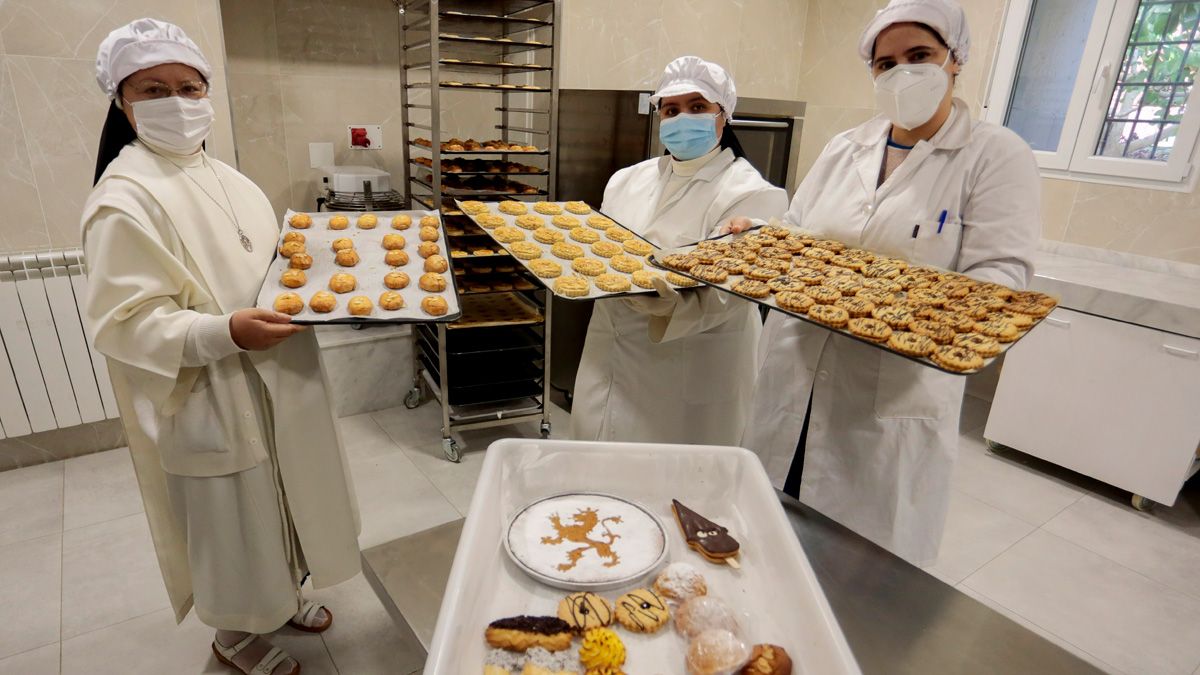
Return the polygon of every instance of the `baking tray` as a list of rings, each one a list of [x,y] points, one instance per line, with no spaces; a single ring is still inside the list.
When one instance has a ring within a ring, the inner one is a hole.
[[[518,291],[511,291],[483,294],[471,294],[461,298],[462,313],[459,319],[449,324],[448,329],[489,327],[494,326],[526,324],[540,324],[544,322],[544,318],[539,308],[527,299]]]
[[[1016,340],[1006,343],[1000,343],[1001,352],[994,357],[985,357],[983,365],[976,369],[959,371],[945,368],[928,357],[915,357],[891,350],[885,343],[876,342],[854,334],[847,329],[831,327],[816,321],[804,314],[782,308],[775,301],[774,293],[763,299],[752,298],[735,292],[731,289],[732,284],[744,277],[731,275],[728,281],[720,284],[709,283],[686,272],[669,268],[661,263],[659,257],[679,253],[687,253],[696,249],[698,243],[667,250],[657,251],[649,256],[646,260],[660,269],[669,270],[698,281],[702,284],[724,291],[747,301],[756,303],[775,311],[781,312],[806,322],[925,366],[953,375],[971,375],[986,369],[1040,324],[1045,317],[1033,317],[1033,324],[1019,334]],[[714,237],[713,241],[733,241],[743,237],[760,228],[756,227],[743,233]],[[937,268],[931,265],[921,265],[925,267]]]
[[[277,253],[258,295],[257,307],[272,309],[276,297],[283,292],[295,292],[305,300],[305,309],[293,317],[293,323],[301,325],[348,324],[388,324],[456,321],[461,315],[455,277],[444,226],[439,226],[438,245],[451,267],[442,275],[447,279],[447,289],[440,293],[428,293],[418,288],[418,280],[423,272],[424,259],[417,255],[419,221],[424,216],[438,214],[430,211],[373,211],[379,221],[376,229],[364,230],[356,227],[356,219],[367,212],[322,212],[308,213],[313,222],[309,228],[298,231],[287,223],[296,212],[289,209],[284,217],[279,242],[287,232],[301,232],[306,238],[306,249],[314,258],[313,268],[306,270],[307,284],[299,289],[286,288],[279,283],[280,276],[288,268],[289,260]],[[313,312],[306,303],[319,290],[328,290],[328,281],[331,275],[340,272],[352,273],[360,283],[354,292],[336,294],[339,306],[332,312],[325,314]],[[378,297],[387,289],[383,284],[383,278],[389,271],[404,271],[411,277],[409,286],[399,291],[404,298],[405,307],[395,311],[385,311],[378,307]],[[409,259],[408,265],[392,268],[384,263],[383,235],[396,233],[404,236]],[[333,240],[343,237],[353,239],[361,260],[357,267],[345,268],[336,265],[331,247]],[[372,315],[366,317],[350,316],[347,307],[349,299],[358,295],[366,295],[375,306]],[[426,314],[420,307],[421,299],[429,295],[439,295],[447,301],[448,313],[437,317]],[[398,231],[391,228],[390,220],[399,213],[409,215],[414,221],[408,230]],[[327,226],[329,219],[336,215],[346,216],[351,224],[346,230],[330,230]]]
[[[619,292],[609,292],[599,289],[594,282],[595,277],[589,277],[589,291],[587,295],[577,297],[564,295],[555,290],[554,285],[555,278],[545,279],[537,276],[529,265],[529,261],[512,254],[511,245],[495,239],[494,229],[484,228],[476,222],[498,246],[502,247],[519,263],[529,271],[529,275],[555,296],[568,301],[591,300],[626,297],[649,294],[656,295],[655,289],[644,289],[631,284],[631,290]],[[552,260],[562,266],[562,276],[574,275],[583,276],[572,270],[571,261],[558,258],[551,253],[552,244],[544,244],[533,239],[531,231],[514,225],[517,217],[498,211],[498,202],[484,202],[489,208],[488,213],[501,216],[509,226],[516,227],[526,234],[526,241],[538,245],[543,251],[542,259]],[[610,219],[618,226],[629,232],[636,238],[649,244],[657,249],[656,245],[601,211],[593,208],[591,213],[584,215],[572,214],[565,210],[566,201],[550,202],[564,208],[562,213],[578,218],[581,222],[581,226],[598,233],[600,232],[586,225],[586,219],[592,215],[600,215]],[[585,251],[585,258],[598,260],[605,264],[606,272],[618,274],[628,277],[632,275],[613,270],[606,259],[590,252],[589,245],[576,242],[568,237],[565,241],[578,245]],[[525,202],[530,214],[545,218],[547,227],[567,235],[567,231],[556,227],[549,223],[552,216],[536,213],[531,203]],[[456,205],[461,211],[463,200],[456,200]],[[623,253],[632,257],[647,258],[629,253]],[[475,221],[475,216],[467,215]],[[602,236],[601,241],[609,241]],[[643,270],[652,267],[648,265]]]
[[[705,575],[710,595],[747,615],[746,636],[749,643],[773,643],[783,646],[795,661],[795,674],[850,675],[860,671],[806,557],[758,459],[748,450],[730,447],[626,443],[600,443],[529,439],[504,439],[489,446],[449,576],[425,668],[424,675],[458,675],[482,671],[487,647],[483,634],[491,620],[518,615],[555,615],[558,603],[567,593],[541,584],[526,575],[505,553],[502,540],[507,523],[518,510],[536,500],[566,492],[601,492],[640,502],[667,524],[669,560],[689,562]],[[709,563],[687,547],[671,513],[672,497],[729,528],[741,544],[740,570]],[[624,671],[641,675],[666,675],[684,672],[684,643],[668,624],[655,633],[642,635],[616,628],[628,651]],[[601,594],[611,601],[628,590],[653,583],[650,578]]]

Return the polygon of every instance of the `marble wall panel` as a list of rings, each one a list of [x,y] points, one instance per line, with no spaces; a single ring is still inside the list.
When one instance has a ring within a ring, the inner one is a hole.
[[[808,4],[807,0],[743,0],[743,9],[738,34],[738,49],[734,66],[739,96],[799,100],[800,76],[802,65],[802,50],[807,21]]]
[[[1064,239],[1080,184],[1078,181],[1051,179],[1042,179],[1041,184],[1042,188],[1041,201],[1043,225],[1043,238],[1059,241]]]
[[[221,19],[226,50],[225,55],[226,66],[231,74],[256,73],[279,76],[278,34],[273,1],[268,0],[232,1],[220,2]]]
[[[376,0],[274,0],[278,52],[281,73],[285,75],[318,76],[331,76],[395,80],[399,54],[399,26],[397,10],[391,2]]]
[[[1081,182],[1063,239],[1069,242],[1191,263],[1200,263],[1200,201],[1194,193],[1181,193],[1130,188]]]
[[[214,65],[219,64],[224,51],[221,36],[218,0],[7,0],[0,4],[0,35],[8,54],[61,58],[93,59],[101,42],[111,30],[135,19],[148,16],[172,22],[181,26],[196,43]]]
[[[228,77],[233,110],[237,113],[233,120],[240,171],[257,184],[269,198],[277,214],[281,216],[291,204],[291,189],[286,141],[280,76],[255,72],[231,72]]]
[[[0,251],[10,251],[48,246],[50,239],[31,162],[23,124],[14,91],[7,57],[0,55],[0,203],[5,204],[5,215],[0,220]]]
[[[815,105],[807,104],[798,163],[798,175],[805,176],[826,145],[833,137],[870,119],[876,115],[874,108],[852,108],[835,106]]]

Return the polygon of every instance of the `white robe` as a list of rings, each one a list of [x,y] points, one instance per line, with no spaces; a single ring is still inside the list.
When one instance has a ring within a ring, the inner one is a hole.
[[[810,393],[813,397],[800,494],[802,501],[916,565],[935,560],[943,531],[958,440],[958,422],[965,377],[946,374],[779,313],[772,313],[764,328],[759,357],[759,382],[742,445],[758,453],[777,487],[786,478],[802,427]],[[789,223],[850,245],[962,272],[978,279],[1023,288],[1032,276],[1031,259],[1041,232],[1038,173],[1030,148],[1018,136],[1001,126],[972,120],[965,104],[956,100],[952,116],[932,139],[920,142],[882,185],[877,185],[890,125],[882,116],[832,138],[800,186],[784,219]]]
[[[285,552],[294,538],[296,551],[290,560],[270,559],[278,578],[292,578],[302,564],[317,588],[339,583],[360,572],[357,507],[313,332],[304,332],[267,351],[231,355],[198,368],[182,366],[187,330],[200,314],[226,314],[252,305],[277,245],[278,227],[269,201],[253,183],[225,164],[207,157],[225,190],[213,195],[184,174],[206,158],[166,156],[135,141],[114,160],[90,195],[82,217],[83,240],[89,269],[89,289],[83,312],[97,350],[106,355],[166,587],[178,620],[185,618],[196,591],[214,599],[207,607],[250,607],[247,622],[258,633],[282,614],[280,606],[260,611],[237,596],[268,593],[253,580],[230,575],[195,574],[189,561],[241,556],[243,570],[255,567],[245,545],[232,547],[225,502],[206,514],[198,501],[182,497],[193,479],[235,480],[260,494],[242,493],[263,508],[262,474],[275,479],[268,503],[277,513],[262,520],[262,527],[242,534],[249,538],[276,537]],[[243,250],[224,193],[253,247],[253,253]],[[204,536],[204,523],[222,526],[222,542]]]
[[[698,289],[682,293],[669,317],[648,316],[615,299],[597,301],[589,326],[575,385],[571,422],[571,436],[578,440],[593,440],[735,445],[740,438],[754,384],[754,353],[762,323],[756,305],[716,289]],[[726,218],[743,214],[761,218],[778,216],[786,207],[786,192],[769,184],[747,160],[735,158],[731,150],[722,150],[672,194],[665,194],[672,175],[670,156],[647,160],[617,172],[606,186],[602,211],[658,246],[669,248],[696,242],[711,235]]]

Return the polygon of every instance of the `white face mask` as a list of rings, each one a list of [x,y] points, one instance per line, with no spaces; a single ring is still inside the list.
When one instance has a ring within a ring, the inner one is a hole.
[[[876,105],[895,125],[906,130],[914,129],[928,122],[935,114],[949,87],[949,76],[945,69],[951,57],[948,52],[946,60],[941,66],[930,63],[897,65],[877,77],[874,82]]]
[[[182,155],[191,154],[198,150],[211,131],[214,117],[214,112],[209,98],[191,99],[176,96],[169,96],[164,98],[125,103],[132,106],[139,139],[153,146]]]

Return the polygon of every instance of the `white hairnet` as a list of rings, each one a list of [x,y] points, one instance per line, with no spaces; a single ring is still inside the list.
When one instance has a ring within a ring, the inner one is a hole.
[[[141,18],[111,32],[99,46],[96,63],[96,73],[98,85],[111,98],[115,98],[119,84],[128,76],[140,70],[168,63],[180,63],[195,68],[208,81],[212,76],[212,68],[196,44],[176,25],[150,18]]]
[[[730,120],[737,101],[736,88],[732,77],[719,65],[694,56],[684,56],[676,59],[667,65],[654,93],[650,98],[651,104],[658,106],[662,98],[697,92],[711,102],[720,104]]]
[[[970,37],[965,14],[961,6],[953,0],[892,0],[884,9],[880,10],[864,30],[859,40],[859,56],[868,63],[872,58],[875,43],[878,36],[885,28],[897,23],[920,23],[928,26],[938,33],[952,51],[955,61],[961,65],[966,63],[969,55]]]

